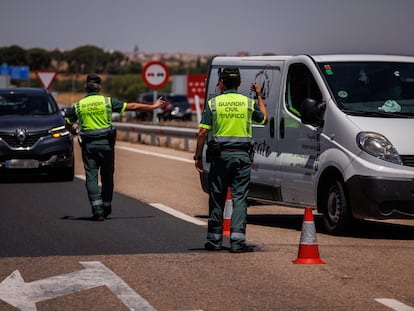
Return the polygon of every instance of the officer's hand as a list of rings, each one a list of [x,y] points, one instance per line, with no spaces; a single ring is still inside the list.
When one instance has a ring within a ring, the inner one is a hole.
[[[203,171],[203,164],[201,159],[197,160],[196,160],[195,164],[196,170],[200,173],[204,172]]]
[[[251,86],[251,90],[255,92],[256,92],[256,96],[262,95],[261,94],[261,87],[255,83],[254,82]]]
[[[70,133],[73,135],[78,135],[80,131],[78,124],[76,124],[76,123],[72,125],[70,129]]]
[[[163,97],[159,97],[156,102],[152,105],[152,108],[155,109],[159,107],[164,104],[165,104],[165,101],[161,98]]]

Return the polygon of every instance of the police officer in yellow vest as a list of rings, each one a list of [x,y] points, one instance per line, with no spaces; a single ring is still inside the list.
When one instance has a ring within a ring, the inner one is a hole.
[[[112,124],[112,113],[117,112],[121,113],[125,111],[150,110],[154,109],[165,103],[161,98],[151,105],[139,103],[127,103],[113,98],[100,95],[101,85],[101,80],[99,76],[92,74],[87,76],[85,87],[87,93],[85,97],[73,105],[72,112],[68,114],[66,119],[68,128],[72,131],[79,127],[80,133],[79,141],[82,149],[82,155],[86,178],[86,186],[94,220],[102,221],[111,213],[112,209],[111,205],[114,185],[113,179],[114,169],[114,149],[116,138],[116,131]],[[101,176],[102,190],[100,190],[98,185],[99,169]]]
[[[267,110],[263,101],[260,86],[252,84],[252,90],[256,92],[257,105],[254,100],[236,92],[241,82],[239,68],[229,67],[223,69],[220,74],[219,81],[224,93],[209,100],[204,109],[199,128],[196,150],[194,157],[196,168],[199,172],[203,172],[202,153],[203,147],[209,131],[212,130],[212,139],[208,145],[207,154],[208,160],[211,164],[209,175],[209,213],[207,239],[205,250],[217,251],[222,249],[223,214],[228,186],[230,187],[233,203],[233,211],[231,219],[230,252],[238,253],[255,251],[253,247],[246,244],[246,233],[247,199],[253,151],[252,132],[252,121],[262,124],[267,124],[268,117]]]

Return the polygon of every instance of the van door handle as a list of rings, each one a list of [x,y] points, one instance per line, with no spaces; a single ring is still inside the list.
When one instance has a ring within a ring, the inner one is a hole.
[[[274,137],[275,129],[274,130],[275,122],[274,117],[271,117],[270,122],[270,137],[272,138]]]
[[[280,122],[279,127],[280,138],[283,139],[285,135],[285,122],[284,118],[281,118]]]

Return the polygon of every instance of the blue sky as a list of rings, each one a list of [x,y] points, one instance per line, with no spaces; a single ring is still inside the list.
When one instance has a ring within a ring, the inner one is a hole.
[[[170,53],[179,52],[199,54],[216,54],[231,55],[243,50],[252,54],[274,53],[278,54],[323,53],[346,53],[357,52],[414,55],[414,1],[410,0],[223,0],[120,0],[116,1],[90,0],[2,0],[0,15],[0,47],[18,45],[26,49],[37,47],[48,49],[70,50],[89,43],[107,50],[132,51],[136,45],[142,51],[147,53],[160,52]]]

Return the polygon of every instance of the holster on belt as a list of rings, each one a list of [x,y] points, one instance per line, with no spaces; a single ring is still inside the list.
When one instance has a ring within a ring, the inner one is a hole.
[[[221,152],[221,148],[220,144],[213,139],[209,141],[207,145],[206,156],[206,161],[207,163],[211,163],[220,156]]]

